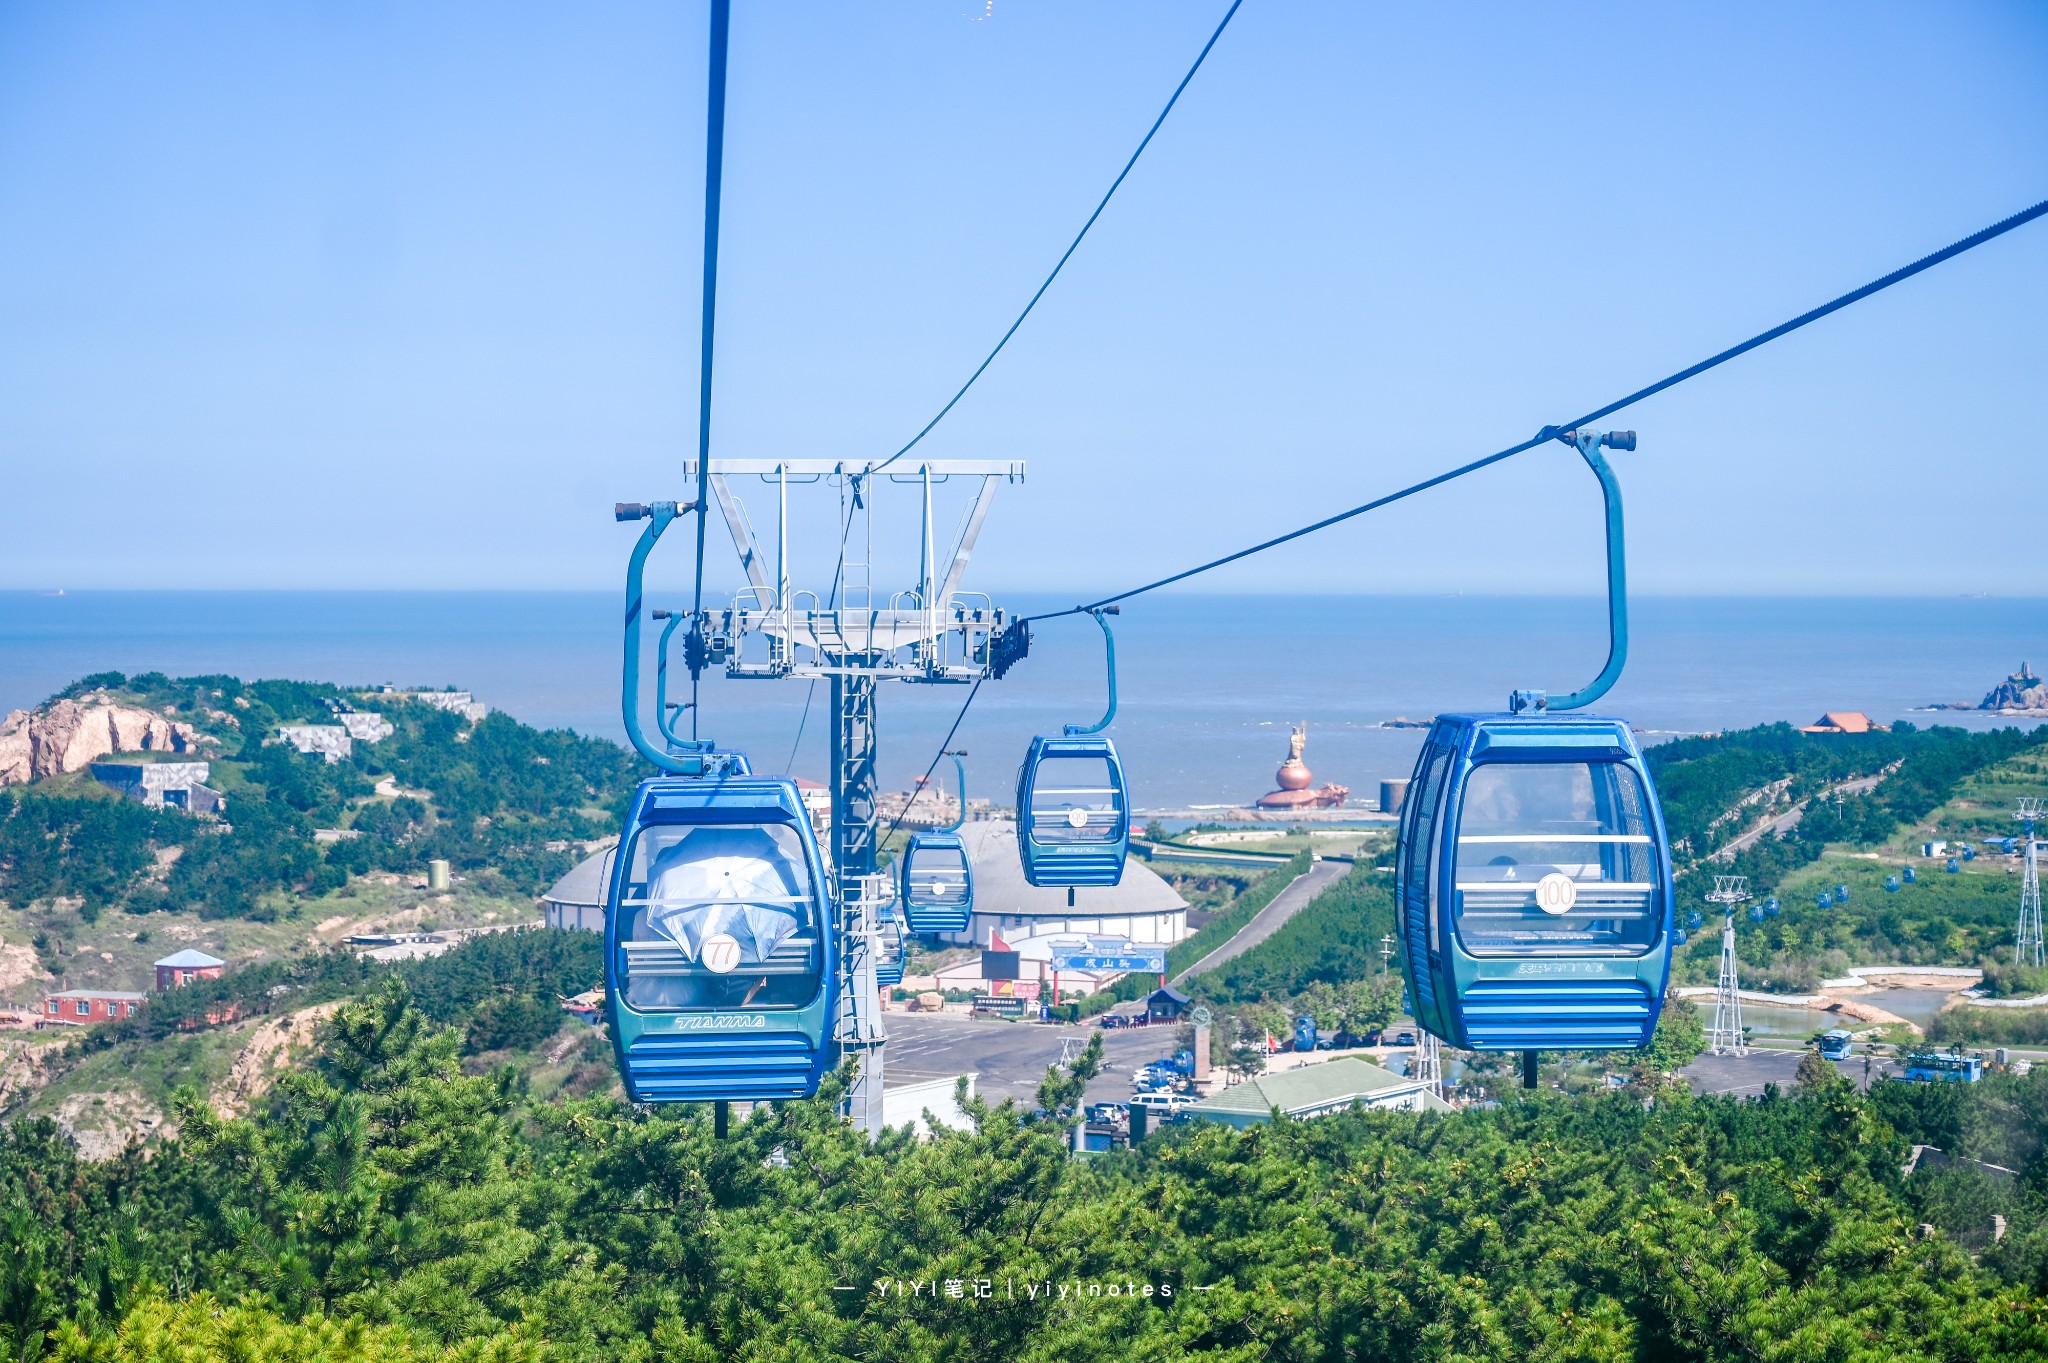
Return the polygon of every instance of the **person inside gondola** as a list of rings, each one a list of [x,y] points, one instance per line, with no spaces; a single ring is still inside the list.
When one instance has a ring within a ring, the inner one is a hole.
[[[817,990],[820,955],[810,872],[798,835],[791,827],[774,825],[649,827],[636,842],[628,903],[633,911],[621,939],[627,942],[627,999],[635,1008],[699,1010],[797,1006],[809,1001]]]

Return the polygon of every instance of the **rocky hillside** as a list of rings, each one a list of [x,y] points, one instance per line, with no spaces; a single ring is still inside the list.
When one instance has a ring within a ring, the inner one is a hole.
[[[92,763],[119,753],[161,753],[198,754],[215,745],[190,724],[175,721],[150,709],[117,703],[105,690],[97,690],[81,698],[61,698],[34,710],[13,710],[0,725],[0,785],[23,783],[83,771]]]
[[[614,743],[530,727],[454,695],[396,696],[318,683],[108,673],[90,677],[8,722],[11,779],[0,787],[0,1005],[32,1020],[48,992],[73,988],[152,991],[154,959],[190,946],[242,967],[330,948],[352,933],[499,926],[538,919],[535,897],[594,844],[613,834],[638,774],[638,761]],[[146,788],[111,790],[83,771],[96,759],[133,753],[202,760],[225,805],[208,814],[132,798]],[[430,890],[426,872],[433,859],[451,863],[453,884]],[[285,735],[319,740],[305,752]]]

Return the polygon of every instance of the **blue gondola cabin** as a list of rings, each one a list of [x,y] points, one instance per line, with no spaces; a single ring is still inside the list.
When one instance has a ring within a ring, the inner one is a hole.
[[[837,952],[826,875],[801,797],[788,779],[745,776],[700,778],[670,776],[643,781],[637,792],[608,887],[606,922],[606,981],[614,1044],[628,1095],[637,1103],[810,1097],[830,1063]]]
[[[1653,787],[1630,728],[1618,720],[1558,716],[1450,715],[1437,718],[1418,760],[1403,818],[1398,865],[1400,951],[1417,1022],[1450,1044],[1476,1050],[1641,1048],[1651,1037],[1668,974],[1673,896],[1668,846]]]

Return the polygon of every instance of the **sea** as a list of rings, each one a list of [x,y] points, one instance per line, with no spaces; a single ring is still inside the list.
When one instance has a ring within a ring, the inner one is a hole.
[[[1403,725],[1445,711],[1500,710],[1511,688],[1571,691],[1599,672],[1607,651],[1604,601],[1593,598],[1161,594],[1131,603],[1111,622],[1116,634],[1117,710],[1112,728],[1140,810],[1190,813],[1244,806],[1272,787],[1294,723],[1307,726],[1305,759],[1317,784],[1342,783],[1369,806],[1382,779],[1409,775],[1423,730]],[[610,592],[0,592],[0,711],[33,706],[81,675],[105,671],[281,677],[367,686],[457,687],[528,723],[622,741],[620,599]],[[1925,706],[1978,699],[2026,659],[2048,660],[2048,602],[2041,599],[1641,597],[1632,602],[1629,666],[1596,712],[1628,718],[1650,742],[1780,720],[1809,724],[1827,710],[1860,710],[1878,721],[1987,727],[2037,722]],[[1103,639],[1087,616],[1035,624],[1030,654],[1003,679],[982,684],[952,743],[967,750],[969,796],[1007,803],[1030,736],[1100,719],[1107,703]],[[826,777],[829,687],[800,681],[732,681],[712,674],[702,685],[697,732],[748,752],[756,771]],[[969,688],[891,683],[881,689],[878,724],[881,782],[903,789],[929,767]],[[1003,599],[1018,614],[1061,608],[1070,601],[1025,595]]]

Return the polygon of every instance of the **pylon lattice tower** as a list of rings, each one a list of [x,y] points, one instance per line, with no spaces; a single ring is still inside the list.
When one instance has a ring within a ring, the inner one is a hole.
[[[1714,890],[1706,896],[1708,902],[1720,905],[1724,913],[1724,928],[1714,1018],[1707,1038],[1712,1053],[1746,1056],[1748,1052],[1741,1017],[1734,920],[1736,906],[1750,898],[1746,876],[1716,875]]]
[[[1443,1080],[1440,1042],[1434,1034],[1418,1028],[1418,1038],[1413,1060],[1412,1077],[1428,1084],[1433,1092],[1441,1098]]]
[[[2015,962],[2017,966],[2040,968],[2044,963],[2044,940],[2038,869],[2038,850],[2040,845],[2035,836],[2035,823],[2041,812],[2041,800],[2036,797],[2019,798],[2016,818],[2022,822],[2025,840],[2022,892],[2016,933]]]
[[[707,666],[722,666],[727,679],[827,681],[830,693],[829,769],[833,803],[828,847],[842,943],[840,1008],[833,1039],[858,1065],[846,1110],[856,1126],[875,1136],[882,1131],[886,1041],[876,970],[879,922],[895,899],[894,877],[878,868],[883,831],[877,808],[877,696],[880,681],[967,686],[991,674],[991,645],[1012,619],[986,596],[964,590],[961,583],[999,484],[1022,482],[1026,466],[1012,460],[882,461],[713,458],[704,480],[724,519],[746,581],[725,609],[708,608],[690,621]],[[838,493],[839,545],[818,567],[834,569],[825,593],[793,587],[790,489],[820,486]],[[918,575],[914,586],[891,592],[876,585],[875,504],[887,485],[908,485],[917,498]],[[950,544],[937,533],[935,486],[956,478],[975,491]],[[739,493],[763,486],[775,496],[775,544],[772,561]],[[682,465],[686,481],[696,481],[699,464],[690,458]]]

